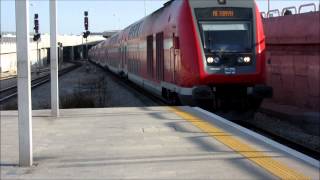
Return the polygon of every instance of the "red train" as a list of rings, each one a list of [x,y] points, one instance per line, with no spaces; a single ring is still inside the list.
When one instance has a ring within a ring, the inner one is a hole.
[[[158,95],[174,104],[179,102],[183,104],[218,107],[234,105],[239,106],[253,105],[257,107],[263,98],[272,96],[272,88],[265,86],[265,40],[260,13],[254,0],[175,0],[164,3],[164,6],[150,15],[133,24],[94,47],[89,52],[90,60],[119,74],[154,94]]]

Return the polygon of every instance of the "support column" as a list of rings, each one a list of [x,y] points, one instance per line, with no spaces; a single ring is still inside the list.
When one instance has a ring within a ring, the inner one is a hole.
[[[51,0],[49,1],[50,5],[50,55],[51,85],[51,104],[52,116],[57,117],[59,117],[59,94],[58,73],[58,63],[57,34],[57,27],[56,6],[56,0]]]
[[[29,0],[16,0],[15,3],[16,27],[17,66],[18,88],[18,115],[19,137],[19,165],[25,167],[32,166],[33,162],[32,141],[32,123],[31,88],[31,80],[29,54]]]

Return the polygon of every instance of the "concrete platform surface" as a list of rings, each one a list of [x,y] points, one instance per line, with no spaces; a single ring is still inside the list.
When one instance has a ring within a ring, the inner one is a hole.
[[[18,167],[18,127],[16,111],[1,111],[1,179],[277,179],[286,177],[290,179],[319,179],[319,166],[315,167],[302,160],[282,151],[260,139],[250,136],[248,132],[242,131],[231,125],[217,120],[218,118],[196,108],[184,107],[177,108],[163,107],[141,107],[137,108],[78,109],[70,110],[61,110],[61,117],[57,119],[50,117],[50,110],[33,111],[33,136],[34,166],[30,168],[24,168]]]

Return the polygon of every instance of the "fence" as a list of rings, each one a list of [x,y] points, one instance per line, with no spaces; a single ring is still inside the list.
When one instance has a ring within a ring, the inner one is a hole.
[[[317,11],[317,5],[314,3],[308,3],[310,4],[305,4],[301,5],[297,8],[294,6],[286,7],[281,10],[279,9],[274,9],[267,12],[261,12],[261,16],[264,18],[270,18],[282,16],[298,14],[302,14],[304,13],[320,11],[320,3]]]

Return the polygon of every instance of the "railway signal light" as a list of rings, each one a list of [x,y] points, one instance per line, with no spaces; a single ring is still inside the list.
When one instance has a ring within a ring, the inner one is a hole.
[[[40,58],[39,55],[40,55],[39,50],[39,40],[41,36],[41,34],[39,32],[39,16],[38,14],[34,14],[34,34],[33,41],[36,41],[37,47],[37,65],[38,63]],[[37,66],[37,73],[41,72],[40,71],[40,68],[38,64]]]
[[[39,34],[35,34],[33,38],[34,41],[38,41],[39,40],[41,35]]]
[[[33,39],[34,41],[38,41],[39,40],[41,36],[39,32],[39,19],[37,18],[39,18],[38,14],[35,14],[34,17],[34,29],[35,33]]]
[[[38,33],[39,31],[39,25],[38,14],[35,14],[34,17],[34,27],[35,33]]]
[[[88,11],[84,11],[84,17],[85,15],[84,19],[84,23],[85,31],[83,34],[83,38],[86,38],[90,35],[89,26]]]
[[[88,15],[88,11],[85,11],[84,14],[85,15],[84,20],[84,26],[86,31],[88,31],[89,27],[89,22]]]
[[[83,33],[83,38],[87,38],[90,34],[90,31],[87,31]]]
[[[85,15],[84,20],[84,25],[85,31],[83,33],[83,38],[85,38],[86,40],[86,49],[84,53],[85,53],[85,57],[87,57],[88,53],[88,46],[87,39],[89,35],[90,35],[89,26],[88,11],[84,11],[84,17]]]

